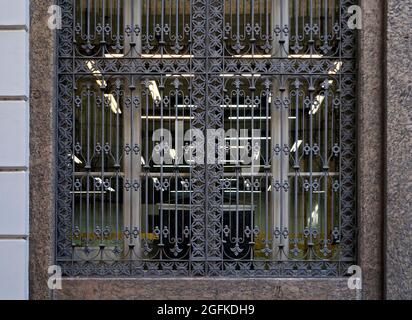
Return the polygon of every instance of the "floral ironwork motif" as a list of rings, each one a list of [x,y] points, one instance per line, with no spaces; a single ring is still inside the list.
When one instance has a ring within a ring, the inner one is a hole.
[[[355,258],[355,51],[356,33],[348,28],[349,8],[356,0],[88,0],[58,0],[63,12],[63,26],[58,36],[57,203],[57,261],[67,276],[223,276],[246,277],[327,277],[344,275]],[[205,150],[205,159],[217,158],[215,163],[195,161],[198,148]],[[217,139],[205,139],[211,130]],[[216,147],[212,142],[223,140],[223,145]]]

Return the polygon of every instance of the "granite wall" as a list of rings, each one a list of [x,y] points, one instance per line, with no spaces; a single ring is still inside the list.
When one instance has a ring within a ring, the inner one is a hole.
[[[54,139],[55,79],[55,62],[54,58],[55,40],[54,32],[48,28],[47,22],[49,18],[48,9],[50,5],[54,4],[55,0],[30,0],[30,7],[30,76],[31,80],[30,93],[30,182],[30,241],[29,245],[30,259],[29,267],[30,299],[49,299],[51,296],[47,286],[48,274],[48,267],[54,264],[54,220],[55,208],[54,187],[55,183],[54,176],[55,165],[54,158]]]
[[[411,298],[411,202],[412,189],[411,174],[411,139],[412,121],[409,78],[411,18],[405,7],[411,8],[411,0],[360,0],[363,10],[363,29],[359,31],[358,120],[358,200],[358,260],[363,270],[364,281],[362,299],[393,298]],[[225,298],[284,299],[355,299],[355,293],[347,289],[346,279],[238,279],[155,279],[150,281],[143,279],[64,279],[63,290],[50,292],[47,287],[47,269],[54,261],[54,172],[55,165],[54,160],[54,56],[55,40],[53,32],[47,28],[48,8],[55,0],[31,0],[31,29],[30,34],[31,56],[31,98],[30,175],[31,182],[30,201],[30,298],[35,299],[144,298],[148,299],[173,297],[180,298],[206,298],[221,299]],[[387,40],[385,36],[385,20],[387,31]],[[385,47],[387,52],[385,61]]]
[[[384,117],[383,92],[383,75],[384,39],[383,35],[385,22],[384,11],[385,0],[361,0],[363,27],[359,30],[358,49],[358,83],[357,128],[357,179],[358,187],[357,191],[358,241],[358,258],[359,264],[362,268],[363,280],[363,298],[370,299],[382,299],[383,273],[383,256],[382,252],[383,236],[383,210],[384,198],[382,178],[384,169],[383,146],[384,129],[383,122]]]
[[[412,299],[412,151],[412,86],[411,82],[412,22],[412,0],[387,0],[386,8],[387,20],[386,26],[385,93],[385,112],[386,122],[385,149],[386,170],[385,175],[385,193],[386,197],[385,214],[385,295],[386,299]]]
[[[353,300],[357,298],[357,292],[348,288],[346,279],[263,279],[198,278],[169,279],[161,278],[157,279],[68,279],[63,282],[64,290],[55,291],[54,299],[78,299],[82,300],[93,299],[105,300],[118,299],[167,300],[167,299],[184,300],[200,299],[207,300],[332,300]]]

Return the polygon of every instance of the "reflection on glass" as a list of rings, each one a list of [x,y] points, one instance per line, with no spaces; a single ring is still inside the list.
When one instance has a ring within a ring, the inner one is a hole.
[[[73,119],[74,132],[70,157],[73,169],[72,207],[72,239],[77,256],[100,259],[102,249],[107,249],[103,258],[188,260],[191,253],[194,221],[192,215],[193,171],[196,167],[192,136],[184,134],[193,128],[198,100],[193,93],[196,77],[192,41],[193,24],[190,1],[83,1],[75,0],[75,56],[85,58],[81,61],[83,74],[76,75],[76,82]],[[340,200],[340,71],[344,67],[339,57],[339,1],[269,1],[265,0],[247,1],[225,0],[224,4],[222,40],[226,59],[219,59],[225,71],[219,75],[223,85],[223,100],[220,105],[224,116],[224,146],[223,173],[219,191],[223,200],[221,211],[222,260],[306,260],[333,259],[337,253],[340,236],[339,206]],[[332,57],[327,74],[294,75],[290,70],[298,66],[297,60],[307,59],[309,65],[327,56]],[[184,71],[177,73],[164,71],[150,75],[130,72],[130,63],[138,70],[143,59],[155,69],[169,64]],[[245,67],[250,59],[255,64],[261,63],[265,73],[253,73]],[[288,70],[283,69],[272,60],[289,58]],[[123,72],[112,72],[115,66]]]

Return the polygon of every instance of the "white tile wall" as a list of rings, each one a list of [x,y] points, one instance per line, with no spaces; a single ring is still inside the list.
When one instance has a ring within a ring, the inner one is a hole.
[[[0,236],[28,236],[28,214],[27,216],[28,208],[28,172],[0,172]]]
[[[27,0],[0,0],[0,25],[12,26],[27,25],[28,23],[29,6]]]
[[[0,54],[0,258],[0,299],[28,299],[29,292],[28,283],[28,258],[29,242],[28,238],[29,204],[29,104],[27,100],[29,96],[29,37],[28,33],[29,21],[29,0],[0,0],[0,41],[1,45]]]
[[[0,162],[0,167],[28,167],[29,156],[28,153],[29,138],[28,133],[29,112],[28,103],[24,101],[0,101],[0,147],[1,151]]]
[[[28,299],[28,240],[16,239],[6,240],[0,239],[0,256],[5,258],[0,259],[0,300],[19,300]]]
[[[29,96],[28,76],[28,33],[23,30],[0,30],[0,43],[2,44],[0,52],[0,96]]]

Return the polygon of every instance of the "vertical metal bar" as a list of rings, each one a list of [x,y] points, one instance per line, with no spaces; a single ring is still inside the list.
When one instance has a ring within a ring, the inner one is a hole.
[[[335,131],[335,119],[336,121],[335,108],[334,103],[332,102],[331,111],[331,143],[333,147],[336,142]],[[336,192],[332,186],[331,195],[331,227],[333,231],[335,227],[335,200]],[[333,99],[331,100],[335,102],[335,94],[333,94]],[[333,158],[332,163],[336,161]],[[336,172],[336,163],[334,166]],[[335,179],[335,178],[336,177],[332,178]]]
[[[251,0],[251,35],[250,42],[252,51],[252,55],[254,55],[255,51],[255,40],[256,42],[255,35],[255,7],[255,1],[253,0]]]
[[[239,0],[236,0],[236,39],[237,43],[239,46],[240,48],[240,4]],[[240,52],[241,51],[237,52],[240,53]]]
[[[175,25],[176,23],[175,30],[176,43],[175,46],[176,46],[175,50],[176,54],[179,53],[179,0],[176,0],[176,7],[175,16],[176,14],[175,21]]]
[[[324,181],[324,222],[323,220],[324,228],[324,249],[327,249],[328,231],[328,185],[329,173],[328,156],[329,158],[328,151],[328,132],[329,128],[328,124],[329,102],[329,89],[327,88],[325,89],[324,106],[324,147],[323,145],[324,151],[324,163],[323,167],[324,175],[323,177]],[[325,83],[329,80],[325,80]]]
[[[100,179],[101,189],[101,209],[100,207],[101,215],[101,236],[99,244],[100,248],[104,248],[104,241],[105,219],[104,201],[105,191],[104,183],[105,177],[105,153],[103,149],[101,151],[101,175]],[[101,129],[101,147],[104,148],[105,142],[105,96],[103,91],[101,91],[101,120],[102,124]],[[102,76],[102,86],[105,81]],[[96,114],[98,109],[96,105]]]
[[[161,0],[161,38],[159,42],[161,53],[162,55],[164,52],[164,46],[165,42],[164,37],[165,16],[165,0]]]
[[[239,184],[239,172],[241,168],[240,165],[241,165],[239,155],[240,151],[239,148],[240,146],[239,139],[236,144],[237,150],[237,155],[235,163],[236,186],[236,207],[235,230],[235,234],[236,236],[235,241],[236,245],[238,245],[239,235],[239,193],[240,189]],[[239,86],[236,91],[236,132],[240,133],[239,106],[240,104],[239,97],[241,89],[239,84]],[[240,80],[240,77],[237,77],[238,80]],[[240,137],[244,139],[241,134]],[[238,19],[240,18],[239,16]]]
[[[299,238],[298,216],[299,210],[299,178],[300,164],[299,141],[299,119],[300,121],[299,114],[300,110],[299,95],[301,89],[299,83],[296,83],[295,88],[296,91],[295,96],[295,131],[294,140],[296,144],[294,155],[294,200],[293,198],[294,204],[294,244],[295,242],[294,249],[299,250],[298,246]],[[302,103],[302,109],[304,114],[304,106]],[[290,149],[289,152],[293,152]]]
[[[175,143],[175,159],[171,161],[175,166],[174,170],[175,188],[175,231],[174,229],[175,235],[175,247],[174,251],[178,249],[178,241],[179,237],[178,232],[178,205],[179,199],[178,192],[179,188],[178,183],[178,171],[177,169],[178,161],[176,157],[178,157],[178,149],[177,142],[179,139],[178,135],[179,133],[178,112],[178,108],[177,106],[179,102],[178,100],[179,94],[179,89],[177,85],[175,87]],[[178,18],[179,14],[178,7],[178,2],[176,6],[177,7],[176,12],[176,40],[178,36]],[[175,256],[177,256],[179,252],[175,251]],[[172,108],[169,106],[170,113]],[[171,199],[171,197],[168,198]],[[183,224],[182,227],[183,230]]]
[[[251,202],[250,222],[251,236],[250,244],[254,244],[250,248],[251,253],[250,254],[250,259],[254,260],[254,247],[255,243],[254,234],[255,227],[254,222],[255,209],[254,198],[254,190],[255,192],[254,184],[254,180],[256,176],[254,164],[255,164],[255,137],[254,135],[255,131],[254,116],[255,92],[253,88],[252,93],[251,119],[251,129],[252,133],[251,146],[252,150],[251,155],[252,156],[250,180],[251,188],[251,199],[250,204]],[[256,88],[255,78],[252,76],[252,82],[251,87]],[[259,148],[259,156],[258,154],[259,159],[257,163],[260,164],[260,154],[261,152]],[[259,100],[262,101],[262,95]],[[260,136],[256,138],[260,139]],[[246,200],[243,202],[246,203]],[[243,227],[245,228],[245,224]],[[268,98],[268,96],[265,97]],[[259,145],[260,147],[260,142]]]
[[[272,215],[274,230],[278,234],[273,236],[274,257],[281,260],[287,258],[288,246],[288,238],[285,239],[284,232],[288,230],[289,218],[289,207],[288,190],[287,186],[289,182],[288,174],[289,170],[289,153],[285,151],[285,147],[288,143],[289,131],[289,120],[288,105],[286,105],[287,98],[289,94],[287,76],[280,74],[277,78],[278,80],[273,82],[273,93],[280,93],[280,105],[276,107],[273,100],[271,108],[272,110],[272,119],[271,124],[273,145],[270,152],[273,156],[272,165],[272,176],[273,184],[278,183],[279,187],[277,191],[273,185],[272,189],[273,195],[272,199],[273,203],[273,210]],[[289,25],[288,21],[289,13],[289,0],[273,0],[272,6],[273,18],[273,25],[280,28],[279,40],[274,40],[273,46],[274,58],[283,59],[288,57],[289,40],[287,35],[283,32],[285,24]],[[277,145],[281,151],[278,156],[273,151]],[[281,67],[281,73],[285,71]]]
[[[311,55],[314,54],[314,46],[313,29],[313,25],[314,27],[313,21],[314,17],[313,16],[313,1],[315,0],[309,0],[310,3],[309,8],[310,32],[310,38],[309,43],[310,53]]]
[[[120,161],[121,163],[120,148],[120,116],[118,111],[116,114],[116,145],[115,166],[116,174],[115,172],[116,184],[116,190],[115,188],[116,196],[116,246],[120,246],[120,234],[123,232],[120,229],[120,223],[119,219],[120,213],[120,197],[119,195],[121,187],[123,190],[124,180],[120,184],[120,172],[121,168]],[[117,101],[121,101],[118,93],[117,95]]]
[[[338,223],[338,227],[339,235],[342,235],[342,227],[343,211],[344,211],[343,207],[343,203],[342,196],[343,198],[342,183],[344,179],[343,176],[343,142],[342,144],[343,136],[343,130],[342,121],[343,117],[342,106],[342,98],[341,94],[342,90],[342,74],[339,74],[338,94],[340,99],[341,105],[339,109],[339,145],[340,149],[339,162],[339,182],[341,186],[339,189],[339,209],[338,216],[339,214]],[[339,38],[342,39],[343,34],[342,25],[347,22],[343,21],[344,10],[342,0],[339,0],[340,5],[339,16],[339,24],[340,28],[339,33]],[[340,42],[339,47],[339,61],[342,61],[342,57],[343,51],[342,45]],[[343,256],[342,250],[339,250],[339,259],[344,259],[344,254]]]
[[[91,9],[90,2],[91,4],[90,0],[87,0],[87,23],[86,27],[87,33],[87,44],[90,45],[90,36],[91,38],[90,31],[90,23],[91,25],[90,17],[91,13],[90,12]]]
[[[141,105],[136,105],[136,99],[140,99],[141,95],[141,90],[140,77],[134,75],[125,77],[124,86],[124,92],[125,96],[130,98],[130,109],[124,111],[124,137],[125,145],[129,145],[131,149],[129,156],[125,155],[124,167],[125,181],[129,182],[130,186],[129,190],[125,190],[123,199],[124,215],[124,226],[127,227],[130,233],[129,239],[125,239],[125,245],[130,248],[130,258],[136,259],[140,255],[141,245],[141,195],[142,177],[141,168],[141,152],[136,152],[136,146],[139,150],[142,143],[141,131],[142,129],[142,120]],[[134,33],[134,25],[141,26],[141,0],[137,1],[133,0],[125,0],[123,9],[124,21],[124,32],[129,25],[132,31],[129,37],[125,32],[124,35],[124,54],[128,53],[130,58],[136,58],[140,56],[141,52],[141,44],[140,37],[136,39]],[[135,239],[133,233],[135,229],[140,233]],[[117,16],[119,17],[121,11],[119,6]],[[118,25],[120,30],[120,19]]]
[[[309,113],[309,149],[310,147],[309,156],[309,185],[310,183],[309,192],[309,215],[310,213],[309,220],[309,244],[308,242],[309,250],[309,258],[312,259],[313,257],[313,249],[314,244],[313,233],[314,229],[313,222],[314,211],[313,200],[313,189],[314,191],[313,184],[314,183],[313,176],[313,146],[314,142],[313,137],[313,113],[311,110]],[[313,103],[314,99],[314,86],[313,82],[314,82],[313,76],[309,76],[309,92],[311,104]]]
[[[149,168],[150,170],[149,161],[150,157],[149,152],[149,98],[149,90],[148,85],[146,85],[145,92],[145,138],[144,164],[145,170],[144,168],[145,184],[145,248],[149,248],[148,238],[149,230]],[[154,226],[152,226],[152,232],[154,232]],[[154,215],[152,220],[154,221]],[[148,27],[148,20],[147,25]]]
[[[90,171],[91,167],[90,142],[90,128],[91,124],[90,105],[90,84],[88,84],[87,87],[87,134],[87,144],[86,142],[87,148],[87,157],[85,169],[87,170],[86,185],[86,193],[87,191],[86,198],[86,248],[88,247],[90,239],[89,239],[90,217]]]
[[[188,93],[189,93],[189,104],[190,124],[190,128],[194,128],[193,124],[194,96],[194,88],[193,90],[195,76],[192,68],[194,52],[193,47],[193,33],[192,29],[193,23],[193,13],[192,0],[189,0],[189,24],[190,28],[189,39],[189,65],[190,73]],[[193,220],[193,216],[196,211],[192,205],[194,197],[194,193],[193,168],[193,163],[190,163],[189,174],[189,186],[190,194],[189,201],[190,207],[189,218],[189,222],[188,224],[190,229],[189,236],[189,242],[188,265],[188,275],[193,275],[192,268],[193,246],[193,231],[192,226]]]
[[[105,54],[106,53],[106,49],[105,44],[106,46],[105,36],[105,32],[104,28],[106,23],[105,10],[105,0],[101,0],[101,21],[102,29],[101,34],[100,45],[104,48],[101,50],[101,54],[103,58]]]

